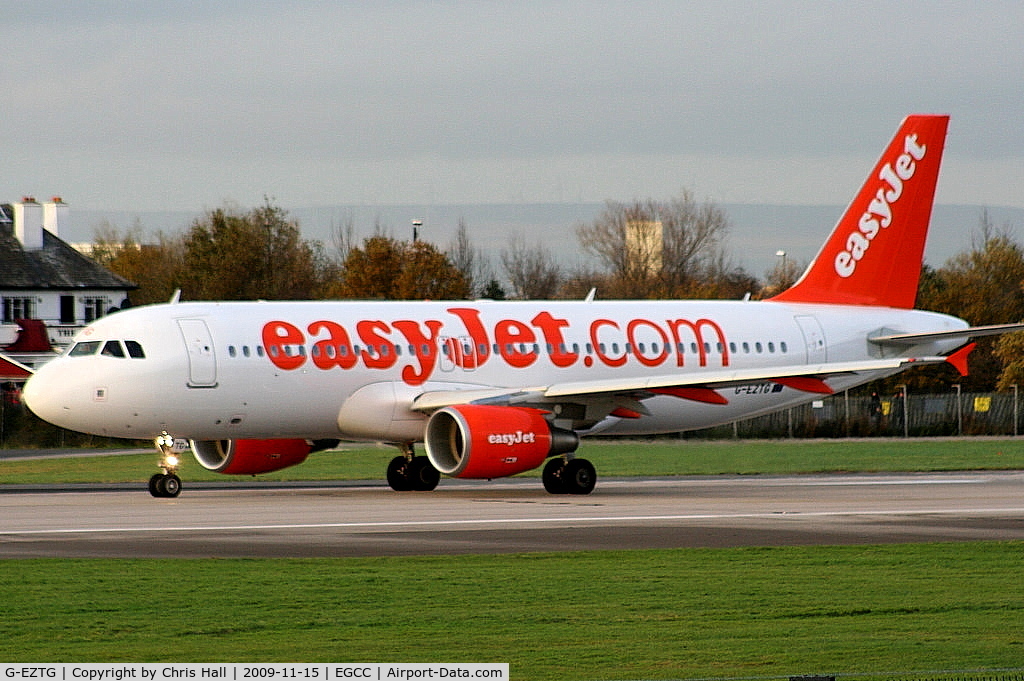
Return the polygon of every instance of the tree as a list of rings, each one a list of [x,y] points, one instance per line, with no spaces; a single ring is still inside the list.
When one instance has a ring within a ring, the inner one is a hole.
[[[806,263],[802,263],[783,257],[766,273],[765,283],[757,297],[762,299],[771,297],[789,288],[796,282],[807,267]]]
[[[182,239],[159,233],[155,244],[142,244],[142,225],[137,221],[122,234],[113,224],[105,223],[96,229],[91,257],[112,272],[128,279],[137,285],[138,289],[130,294],[133,305],[144,305],[168,301],[179,287],[184,267]]]
[[[598,258],[608,272],[611,297],[633,298],[690,297],[707,292],[711,282],[712,293],[716,293],[722,277],[733,270],[722,266],[725,261],[721,245],[728,231],[728,221],[723,211],[711,203],[698,204],[690,191],[684,190],[679,196],[666,202],[649,199],[626,204],[608,201],[604,210],[591,224],[577,226],[576,231],[581,247]]]
[[[506,300],[507,296],[506,292],[497,279],[491,278],[484,287],[481,293],[481,298],[492,300]]]
[[[195,300],[306,299],[317,297],[321,292],[327,267],[327,260],[319,243],[302,240],[297,222],[289,220],[286,212],[266,199],[263,205],[246,212],[230,208],[215,209],[194,221],[183,242],[186,266],[182,279],[182,297]]]
[[[336,282],[327,289],[331,297],[387,300],[466,299],[471,294],[462,273],[434,245],[423,241],[409,242],[378,234],[364,240],[362,247],[350,247],[347,257],[341,265],[340,274]]]
[[[467,226],[464,218],[459,217],[456,235],[446,253],[453,266],[461,272],[470,291],[470,297],[486,296],[484,292],[493,278],[490,267],[482,252],[478,249],[474,248],[469,238]]]
[[[512,287],[512,297],[521,300],[541,300],[554,298],[559,289],[562,279],[561,269],[550,253],[539,244],[529,248],[520,234],[509,238],[508,246],[501,251],[501,259],[503,267]]]
[[[934,273],[924,270],[919,288],[918,307],[962,317],[974,326],[1024,320],[1024,248],[1012,238],[1010,227],[996,229],[985,210],[980,217],[978,227],[973,236],[971,249],[955,256]],[[961,381],[965,390],[992,390],[998,381],[1004,385],[1016,382],[1010,378],[999,379],[1008,360],[1012,359],[1014,339],[1004,340],[1005,348],[998,353],[993,351],[999,339],[979,338],[977,348],[971,355],[971,375]]]
[[[1009,390],[1013,385],[1024,386],[1024,333],[1010,333],[998,338],[993,351],[995,355],[1002,363],[1003,367],[996,386],[997,390]]]

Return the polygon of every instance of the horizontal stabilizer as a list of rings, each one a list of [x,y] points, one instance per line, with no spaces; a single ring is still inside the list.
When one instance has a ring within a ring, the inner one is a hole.
[[[947,362],[956,368],[960,375],[964,377],[968,375],[968,369],[967,360],[969,355],[976,347],[976,343],[970,343],[947,357]]]
[[[7,356],[0,353],[0,380],[14,380],[14,381],[26,379],[34,373],[33,369]]]
[[[868,338],[869,342],[880,345],[905,346],[911,346],[941,340],[961,339],[966,340],[979,337],[1024,331],[1024,323],[1014,323],[971,327],[950,331],[915,333],[893,334]]]

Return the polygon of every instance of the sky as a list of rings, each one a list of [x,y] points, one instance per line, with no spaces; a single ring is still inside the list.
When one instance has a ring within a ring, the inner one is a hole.
[[[684,188],[714,202],[845,206],[905,114],[946,113],[952,115],[937,203],[1024,207],[1024,2],[881,2],[687,1],[315,2],[299,0],[191,2],[0,0],[4,36],[0,59],[0,201],[60,195],[75,208],[125,211],[206,210],[230,203],[253,207],[267,197],[282,207],[627,201],[636,198],[671,198]]]

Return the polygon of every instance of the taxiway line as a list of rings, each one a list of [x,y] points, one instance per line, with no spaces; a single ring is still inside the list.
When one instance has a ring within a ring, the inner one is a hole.
[[[167,526],[141,527],[17,529],[0,530],[0,537],[9,536],[68,535],[110,533],[114,534],[141,533],[266,531],[320,529],[361,529],[376,530],[442,527],[465,527],[544,524],[573,524],[629,522],[676,522],[685,521],[804,518],[881,517],[911,517],[953,515],[964,516],[1024,515],[1024,507],[1004,508],[889,510],[807,511],[787,511],[722,514],[711,513],[691,514],[595,516],[456,519],[444,520],[307,523]]]

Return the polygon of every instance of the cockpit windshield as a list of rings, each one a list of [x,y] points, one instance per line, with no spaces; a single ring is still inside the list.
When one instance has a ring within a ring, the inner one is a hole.
[[[77,343],[68,351],[67,355],[73,357],[94,355],[99,351],[101,355],[116,358],[122,358],[145,359],[145,353],[140,343],[133,340],[109,340],[107,341],[85,341]]]
[[[76,343],[67,354],[70,356],[83,356],[95,354],[101,345],[101,341],[88,341]]]

